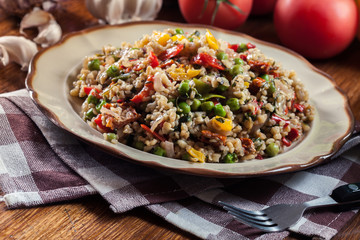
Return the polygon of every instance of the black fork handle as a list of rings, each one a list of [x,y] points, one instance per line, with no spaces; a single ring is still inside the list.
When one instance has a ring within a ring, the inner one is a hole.
[[[352,183],[341,186],[333,190],[332,194],[330,195],[333,199],[339,203],[344,203],[337,206],[337,209],[341,211],[349,210],[354,209],[360,208],[360,182],[356,182],[358,183]],[[353,202],[355,203],[350,203]]]

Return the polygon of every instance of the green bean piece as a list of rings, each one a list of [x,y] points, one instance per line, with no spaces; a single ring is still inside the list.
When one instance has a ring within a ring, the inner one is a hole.
[[[219,103],[220,104],[216,104],[214,107],[214,111],[215,115],[219,116],[224,117],[226,116],[226,112],[222,105]]]
[[[101,112],[100,111],[103,105],[105,105],[107,103],[105,99],[103,99],[100,101],[101,102],[97,104],[95,108],[97,112]]]
[[[192,104],[191,105],[191,110],[193,111],[197,111],[201,105],[201,101],[198,99],[194,99]]]
[[[233,153],[229,153],[226,155],[225,156],[223,160],[225,163],[235,163],[235,161],[237,158],[237,156]]]
[[[184,34],[184,33],[183,29],[179,28],[176,28],[175,31],[176,34]]]
[[[206,83],[201,80],[194,78],[193,81],[194,81],[196,90],[201,94],[203,94],[207,93],[211,90],[211,86],[210,85]]]
[[[181,113],[186,114],[187,114],[191,111],[191,107],[185,102],[181,102],[178,104],[179,110],[180,108]]]
[[[276,92],[276,88],[274,82],[275,81],[271,81],[269,85],[269,88],[268,89],[271,94],[275,93]]]
[[[231,98],[226,101],[226,105],[228,105],[229,106],[231,111],[236,111],[240,109],[240,104],[238,99],[236,98]]]
[[[236,65],[244,65],[244,61],[240,58],[235,58],[234,61]]]
[[[259,76],[261,77],[260,78],[264,79],[266,82],[269,82],[269,75],[267,74],[263,74]]]
[[[97,104],[99,99],[93,95],[91,94],[90,94],[87,99],[87,103],[89,104],[93,103],[91,104]]]
[[[187,95],[190,90],[190,88],[189,81],[186,80],[182,82],[181,83],[179,86],[178,90],[181,96],[182,95]]]
[[[111,65],[107,70],[106,72],[108,76],[114,78],[112,77],[117,77],[120,73],[119,69],[114,65]]]
[[[190,154],[186,152],[187,153],[184,153],[181,157],[181,159],[189,161],[191,160],[191,158]]]
[[[117,134],[113,133],[106,133],[106,140],[110,141],[118,139],[117,138]]]
[[[203,102],[201,105],[201,109],[204,111],[209,112],[213,110],[214,108],[215,107],[213,102],[211,101],[205,101],[207,102]]]
[[[160,156],[165,156],[166,152],[164,149],[159,146],[156,146],[153,151],[154,154]]]
[[[136,141],[136,143],[135,141],[133,145],[136,149],[140,150],[144,150],[145,144],[144,143],[140,141]]]
[[[95,71],[93,70],[99,71],[100,69],[100,60],[98,59],[95,59],[91,60],[88,64],[88,69],[91,71]]]
[[[85,120],[91,120],[95,115],[92,108],[88,110],[85,115]]]
[[[268,156],[272,157],[276,156],[279,152],[280,150],[278,145],[274,143],[271,143],[266,147],[265,151]]]
[[[218,52],[216,56],[218,60],[224,60],[228,59],[228,57],[226,53],[224,52]]]
[[[241,65],[234,65],[230,70],[230,74],[234,76],[238,75],[238,74],[242,73],[242,69]]]
[[[225,92],[229,87],[230,86],[226,86],[222,84],[219,84],[217,88],[215,89],[221,92]]]

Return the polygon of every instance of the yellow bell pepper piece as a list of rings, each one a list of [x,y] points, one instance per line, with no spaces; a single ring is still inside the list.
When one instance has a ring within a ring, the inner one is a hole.
[[[219,132],[227,132],[231,131],[233,126],[232,124],[232,120],[230,119],[218,116],[214,116],[210,121],[210,123],[213,129],[218,131]]]
[[[245,87],[248,88],[249,88],[249,84],[250,86],[249,82],[244,82]]]
[[[165,46],[167,42],[170,38],[170,35],[166,33],[154,33],[154,36],[156,41],[163,46]]]
[[[217,50],[219,48],[218,41],[216,39],[208,29],[206,33],[206,35],[205,33],[207,44],[208,42],[209,47],[215,50]]]
[[[200,74],[201,70],[196,70],[192,68],[186,68],[188,69],[180,68],[176,68],[175,71],[168,72],[171,77],[172,78],[177,81],[192,79],[193,78]]]
[[[179,35],[175,35],[171,37],[171,40],[174,41],[180,41],[186,38],[185,36],[181,35],[177,34]]]
[[[204,163],[205,161],[205,155],[201,152],[193,148],[192,148],[188,150],[189,155],[195,160],[198,162]]]

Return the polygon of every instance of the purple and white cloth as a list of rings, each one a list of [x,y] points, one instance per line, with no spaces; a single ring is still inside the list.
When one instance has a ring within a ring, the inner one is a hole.
[[[220,200],[250,210],[258,210],[270,205],[282,203],[296,203],[311,200],[318,197],[329,195],[334,188],[347,183],[360,181],[360,147],[354,147],[328,163],[303,171],[267,177],[240,179],[222,179],[201,177],[165,172],[133,164],[110,155],[81,142],[52,123],[37,107],[30,98],[26,89],[0,95],[0,187],[5,196],[1,197],[9,208],[18,208],[36,206],[75,199],[94,194],[99,194],[109,203],[109,207],[116,213],[122,213],[137,207],[144,207],[180,228],[204,239],[280,239],[286,237],[290,232],[265,233],[242,224],[235,220],[216,203]],[[357,213],[353,210],[345,212],[317,211],[310,211],[294,226],[290,230],[304,235],[330,239]],[[352,146],[360,143],[360,139],[354,139]]]

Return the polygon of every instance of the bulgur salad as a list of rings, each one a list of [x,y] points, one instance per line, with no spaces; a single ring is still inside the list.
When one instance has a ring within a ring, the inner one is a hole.
[[[117,47],[109,45],[103,47],[101,52],[84,58],[82,67],[70,91],[70,95],[84,99],[81,112],[82,118],[92,127],[103,133],[105,139],[114,143],[119,142],[156,155],[196,162],[234,163],[252,159],[262,159],[275,156],[301,139],[306,132],[310,130],[315,111],[309,100],[309,96],[303,85],[294,72],[283,69],[280,63],[266,56],[253,43],[231,43],[218,39],[208,30],[202,34],[196,30],[185,33],[181,28],[155,31],[150,35],[145,35],[133,44],[124,42]]]

